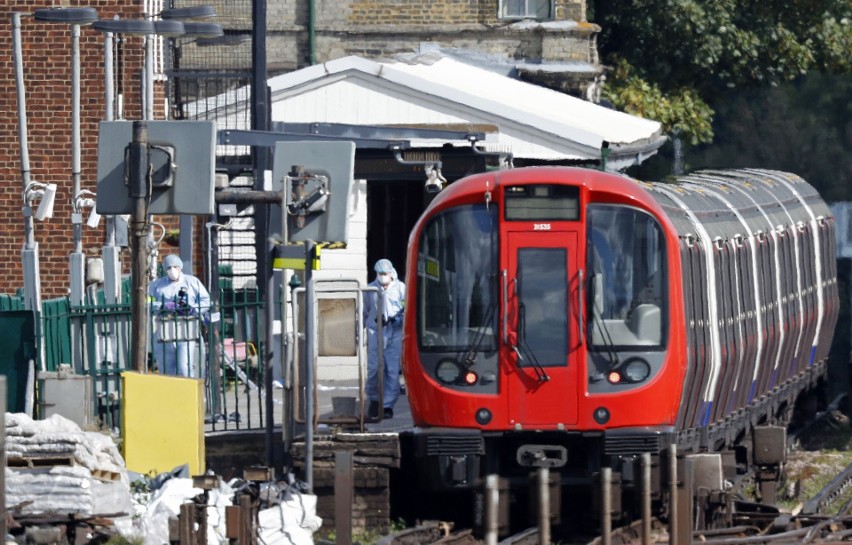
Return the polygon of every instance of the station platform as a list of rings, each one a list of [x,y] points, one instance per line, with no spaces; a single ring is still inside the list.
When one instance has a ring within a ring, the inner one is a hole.
[[[319,421],[317,433],[322,434],[338,431],[360,431],[360,427],[357,413],[360,408],[360,396],[357,378],[349,380],[324,380],[318,382],[316,390],[316,404]],[[251,387],[241,384],[223,395],[218,413],[219,417],[214,419],[209,416],[205,422],[205,433],[211,434],[235,431],[261,430],[265,429],[266,423],[265,414],[262,410],[266,405],[265,392],[258,386]],[[392,419],[375,422],[365,422],[364,432],[397,432],[410,429],[413,425],[407,393],[403,393],[393,409],[394,415]],[[283,418],[283,388],[274,388],[272,392],[273,419],[275,427],[280,429]],[[349,416],[335,414],[334,398],[350,398],[350,404],[354,404],[354,413]],[[367,410],[366,402],[363,411]]]
[[[321,434],[334,432],[335,428],[345,431],[353,431],[353,428],[359,428],[359,418],[360,398],[357,380],[344,380],[340,381],[322,381],[317,386],[317,411],[319,422],[317,433]],[[393,418],[372,422],[365,418],[364,429],[365,433],[396,433],[413,428],[413,423],[407,393],[404,389],[393,409]],[[355,414],[350,417],[340,415],[335,413],[334,398],[349,398],[351,403],[354,398]],[[364,402],[364,411],[366,412],[368,403]]]

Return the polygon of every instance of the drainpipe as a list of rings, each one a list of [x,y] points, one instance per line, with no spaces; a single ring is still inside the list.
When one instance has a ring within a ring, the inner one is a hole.
[[[316,55],[315,32],[315,12],[316,6],[315,4],[316,0],[308,0],[308,61],[310,66],[316,64]]]
[[[610,153],[609,144],[607,141],[603,141],[601,149],[601,163],[600,170],[606,172],[607,170],[607,163],[608,157]]]

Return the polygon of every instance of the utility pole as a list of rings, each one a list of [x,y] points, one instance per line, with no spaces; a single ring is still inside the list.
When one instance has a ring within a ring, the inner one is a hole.
[[[255,206],[254,214],[256,238],[255,245],[257,268],[257,284],[266,303],[265,322],[265,339],[261,356],[264,373],[266,435],[265,448],[267,465],[273,467],[275,462],[273,448],[274,407],[272,395],[273,356],[273,328],[275,304],[275,288],[274,277],[268,256],[270,204],[265,206]],[[252,0],[252,60],[251,111],[251,128],[256,131],[267,131],[269,126],[269,103],[268,99],[266,43],[267,31],[267,0]],[[269,166],[269,152],[266,147],[254,146],[252,151],[255,174],[255,191],[263,191],[265,174]]]
[[[131,348],[133,369],[138,372],[147,372],[147,346],[149,325],[148,320],[147,297],[148,282],[147,269],[148,254],[147,239],[150,228],[148,221],[147,189],[148,185],[148,127],[146,121],[134,121],[132,128],[132,139],[129,152],[129,170],[128,183],[129,195],[134,205],[131,221],[132,238],[131,245],[131,254],[133,262],[131,273],[131,322],[136,330],[131,336]]]

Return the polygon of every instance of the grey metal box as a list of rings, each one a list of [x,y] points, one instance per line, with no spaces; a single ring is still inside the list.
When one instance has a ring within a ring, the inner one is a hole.
[[[38,377],[43,383],[43,409],[45,417],[58,414],[76,423],[85,431],[95,430],[95,420],[93,408],[92,381],[89,376],[75,374],[69,370],[62,369],[58,372],[39,372]]]

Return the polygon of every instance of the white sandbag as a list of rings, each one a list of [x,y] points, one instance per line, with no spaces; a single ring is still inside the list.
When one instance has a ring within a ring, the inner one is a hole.
[[[146,545],[161,545],[169,542],[169,518],[178,518],[181,505],[202,494],[203,490],[192,486],[192,478],[170,478],[144,503],[137,503],[132,516],[114,519],[115,527],[121,535],[129,540],[143,540]],[[207,521],[207,544],[212,545],[227,544],[225,508],[232,504],[233,491],[229,485],[222,483],[219,488],[208,492]]]
[[[316,515],[317,496],[313,495],[294,493],[288,493],[285,500],[279,505],[260,511],[258,517],[261,541],[266,545],[313,545],[313,533],[321,527],[322,519]]]

